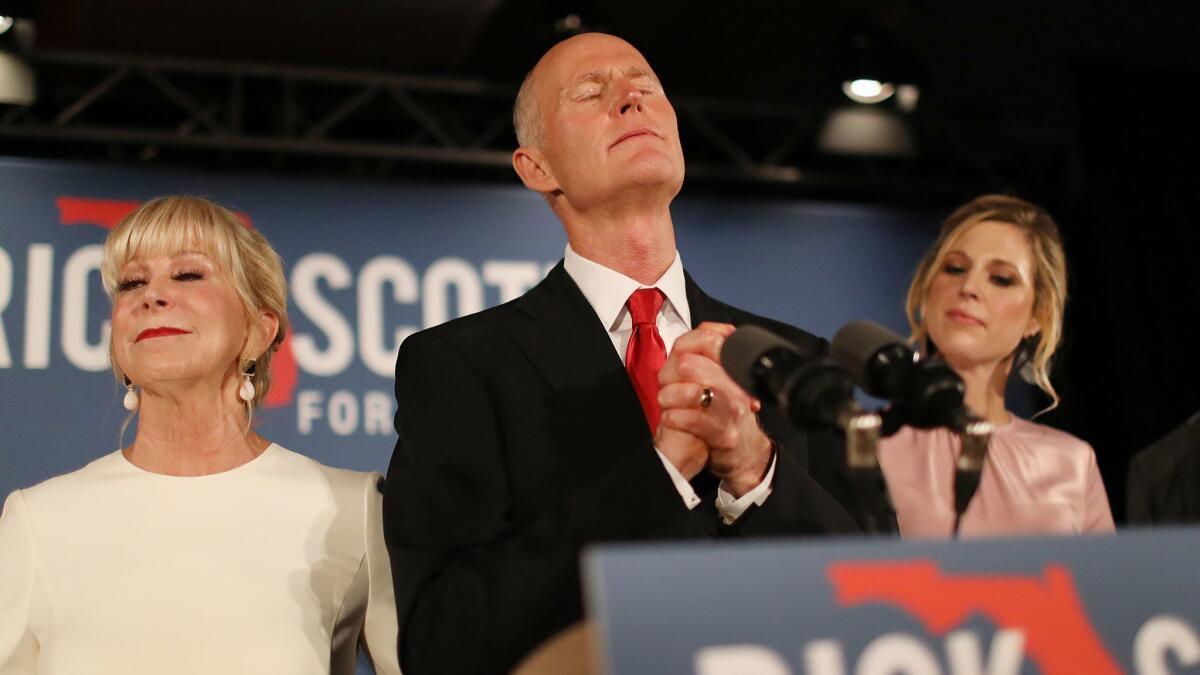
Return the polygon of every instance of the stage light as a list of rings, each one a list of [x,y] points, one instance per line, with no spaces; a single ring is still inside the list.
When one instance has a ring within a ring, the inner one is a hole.
[[[32,42],[34,27],[32,21],[25,19],[13,19],[9,17],[0,17],[0,27],[5,28],[0,33],[8,33],[0,36],[0,45],[0,104],[5,104],[22,106],[31,104],[35,100],[36,92],[34,69],[27,56]]]
[[[14,24],[14,20],[13,17],[0,15],[0,34],[4,34],[10,30]]]
[[[35,83],[33,69],[29,64],[16,55],[0,50],[0,104],[29,105],[35,100]]]
[[[821,151],[831,154],[885,157],[900,157],[911,156],[916,153],[916,142],[905,120],[894,111],[881,107],[872,107],[857,105],[833,110],[826,120],[818,136],[817,144]]]
[[[923,81],[921,61],[893,36],[890,28],[868,17],[861,17],[849,25],[840,47],[836,46],[837,36],[830,64],[832,77],[829,82],[830,87],[839,85],[843,95],[854,103],[877,106],[886,102],[888,108],[908,115],[915,111],[918,95],[917,85]]]
[[[920,90],[918,86],[913,84],[901,84],[896,87],[896,105],[903,113],[911,113],[915,111],[920,97]]]
[[[561,34],[569,34],[573,35],[582,32],[583,24],[581,17],[577,14],[572,13],[565,16],[556,21],[554,25],[555,31]]]
[[[842,91],[846,96],[857,103],[874,104],[882,102],[892,97],[895,92],[895,87],[890,83],[868,78],[860,78],[843,82]]]

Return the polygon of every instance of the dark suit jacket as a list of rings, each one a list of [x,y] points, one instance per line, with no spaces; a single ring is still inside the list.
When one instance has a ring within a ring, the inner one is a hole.
[[[1153,445],[1134,456],[1130,463],[1127,478],[1127,520],[1132,524],[1200,523],[1200,413]]]
[[[703,473],[694,484],[706,504],[689,512],[662,466],[633,387],[603,325],[560,262],[540,284],[515,301],[411,335],[400,348],[396,373],[398,442],[390,465],[384,507],[384,523],[393,569],[401,630],[400,655],[406,674],[505,672],[540,642],[582,617],[579,554],[585,544],[609,541],[681,539],[855,531],[852,519],[808,476],[804,461],[811,442],[805,434],[769,428],[780,447],[771,497],[730,526],[721,525],[713,505],[717,482]],[[693,322],[757,323],[775,331],[813,353],[826,349],[826,342],[803,331],[735,309],[706,296],[688,276],[687,293]]]

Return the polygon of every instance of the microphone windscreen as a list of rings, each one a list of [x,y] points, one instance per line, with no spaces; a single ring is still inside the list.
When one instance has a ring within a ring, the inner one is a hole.
[[[722,365],[731,378],[748,392],[755,392],[758,387],[754,374],[756,365],[763,354],[781,348],[799,354],[797,347],[787,340],[764,328],[752,325],[746,325],[740,327],[725,340],[720,355]]]
[[[856,383],[865,388],[868,387],[867,367],[878,352],[883,348],[898,344],[908,345],[904,338],[879,324],[865,320],[858,320],[847,324],[837,331],[831,343],[831,354],[836,361],[850,372]]]

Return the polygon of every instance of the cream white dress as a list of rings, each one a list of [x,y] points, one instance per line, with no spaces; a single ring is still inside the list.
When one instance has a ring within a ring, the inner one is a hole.
[[[367,647],[379,675],[399,673],[396,652],[397,625],[388,557],[382,537],[380,475],[332,468],[273,444],[252,461],[226,472],[198,477],[175,477],[143,471],[115,451],[78,470],[10,494],[0,518],[0,674],[288,674],[352,674],[359,642]]]

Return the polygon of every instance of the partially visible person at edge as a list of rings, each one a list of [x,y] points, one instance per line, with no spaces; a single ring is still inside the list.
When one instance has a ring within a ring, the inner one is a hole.
[[[995,425],[977,493],[962,516],[958,533],[964,537],[1017,533],[1076,533],[1114,531],[1114,525],[1092,447],[1068,433],[1015,416],[1006,406],[1005,391],[1011,372],[1016,371],[1058,403],[1058,395],[1049,379],[1049,364],[1060,342],[1067,291],[1066,261],[1057,225],[1042,208],[1013,197],[986,194],[960,207],[943,224],[939,237],[918,266],[909,290],[906,309],[916,341],[923,353],[941,356],[963,379],[970,411]],[[908,427],[879,443],[879,458],[897,514],[902,536],[943,537],[951,534],[956,516],[954,506],[954,473],[960,445],[957,435],[945,429],[921,430]]]
[[[1200,413],[1196,413],[1177,428],[1134,456],[1129,462],[1126,487],[1127,491],[1126,514],[1130,526],[1200,523]]]
[[[394,651],[396,624],[389,565],[382,537],[380,475],[329,468],[268,441],[252,431],[251,413],[270,388],[270,362],[287,329],[286,284],[280,259],[262,235],[242,225],[231,212],[199,197],[163,197],[144,204],[120,222],[105,240],[101,272],[112,303],[111,354],[115,374],[126,387],[125,406],[138,414],[134,442],[79,469],[9,495],[0,522],[0,674],[178,674],[352,674],[360,641],[366,644],[379,674],[399,673]]]
[[[813,355],[826,349],[826,342],[799,329],[750,314],[710,298],[686,273],[676,248],[670,205],[683,184],[684,164],[675,114],[652,67],[630,43],[610,35],[586,34],[563,41],[548,51],[527,76],[513,114],[520,146],[513,154],[513,166],[527,188],[541,194],[567,234],[564,258],[537,287],[512,302],[417,333],[402,342],[396,368],[398,440],[389,470],[383,517],[396,577],[403,668],[409,673],[505,673],[532,648],[582,617],[579,554],[586,544],[619,540],[686,539],[855,531],[853,520],[805,471],[810,436],[766,420],[767,433],[759,426],[758,403],[734,383],[719,365],[720,346],[738,323],[762,323]]]

